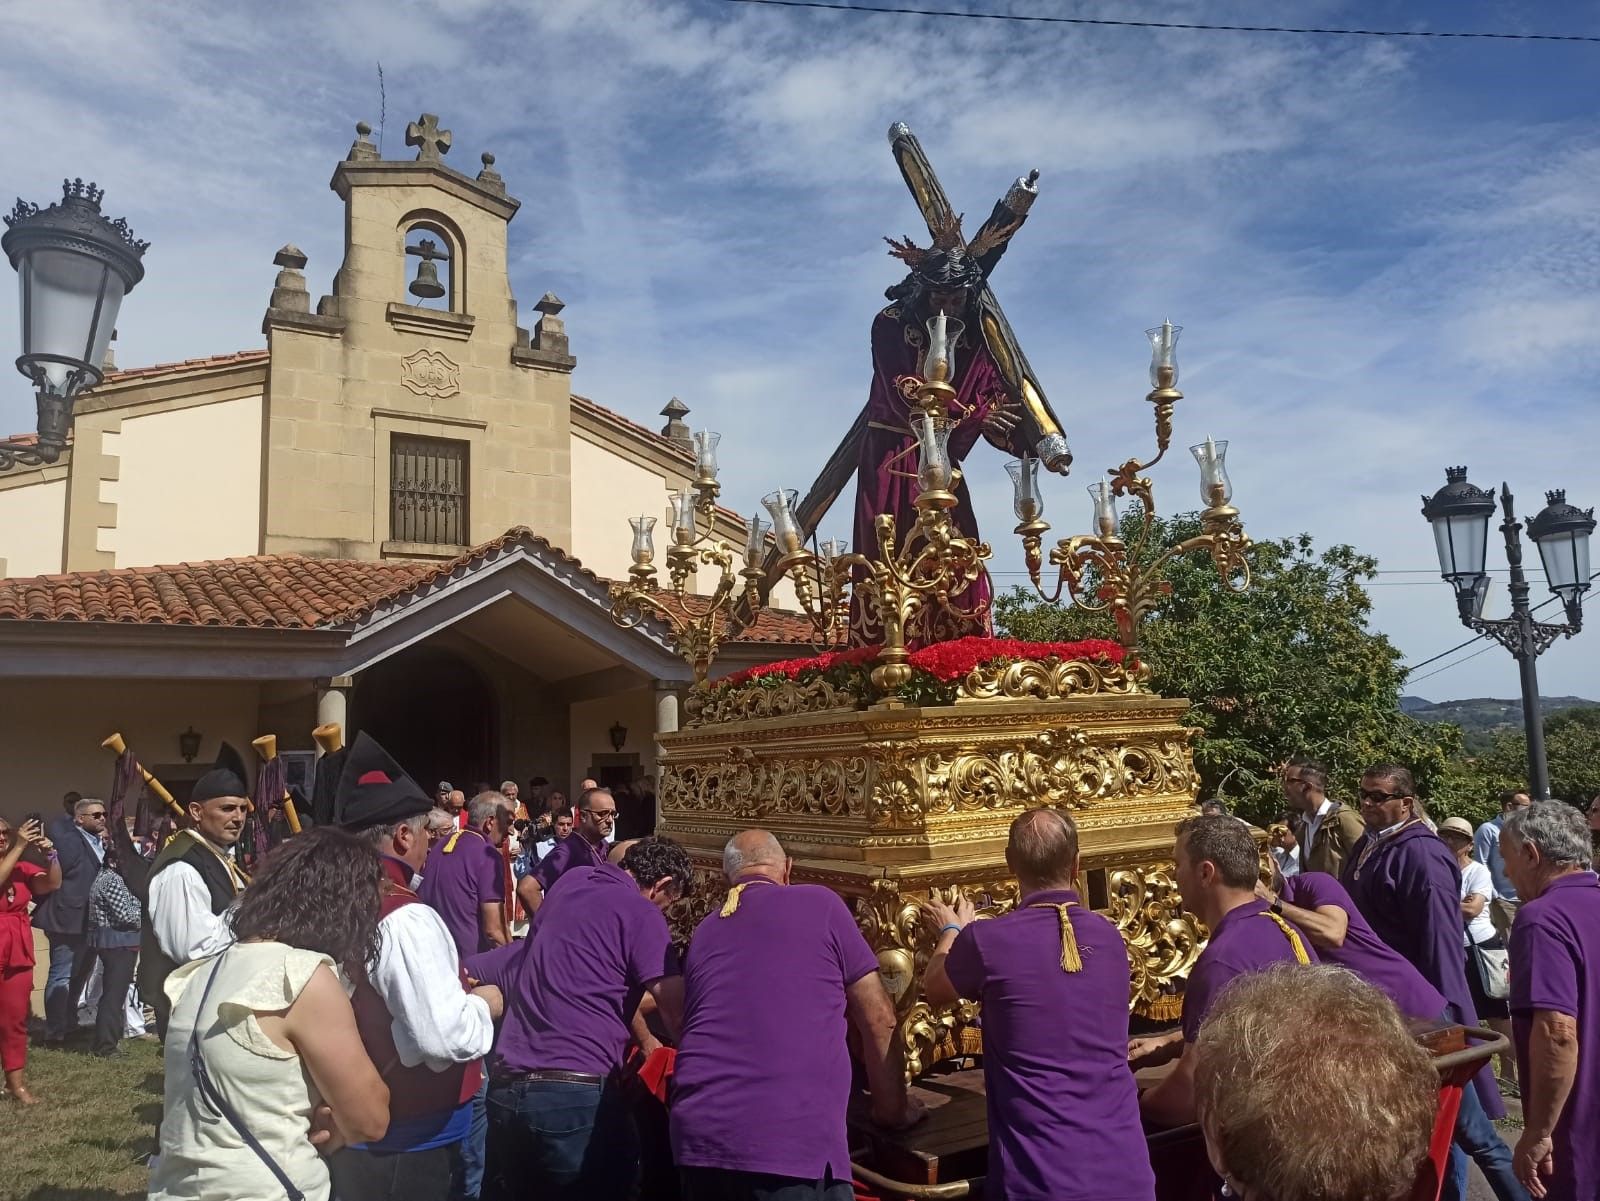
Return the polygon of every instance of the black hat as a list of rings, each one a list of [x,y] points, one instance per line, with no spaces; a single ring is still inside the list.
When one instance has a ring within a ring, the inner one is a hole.
[[[334,797],[333,817],[334,823],[352,831],[384,823],[398,822],[430,810],[434,803],[375,740],[363,731],[349,749]]]
[[[203,775],[192,788],[189,799],[191,803],[200,803],[223,797],[248,798],[247,770],[240,754],[228,742],[223,742],[212,770]]]

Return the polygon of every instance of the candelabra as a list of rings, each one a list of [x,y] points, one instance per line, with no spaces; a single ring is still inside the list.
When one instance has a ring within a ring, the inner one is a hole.
[[[917,459],[915,472],[890,469],[916,480],[915,521],[902,542],[894,515],[878,514],[873,525],[878,555],[847,551],[836,541],[825,543],[817,554],[807,550],[793,512],[797,492],[780,489],[763,498],[781,554],[777,567],[792,581],[801,608],[811,618],[820,643],[837,643],[848,629],[852,600],[859,602],[863,618],[882,626],[881,646],[870,678],[879,690],[892,693],[912,679],[908,659],[908,632],[919,627],[931,633],[941,621],[966,624],[981,619],[987,602],[964,608],[959,599],[985,570],[990,545],[962,534],[950,516],[957,499],[953,489],[961,474],[951,461],[947,442],[955,422],[948,414],[957,394],[951,382],[955,372],[955,354],[963,326],[960,321],[940,313],[927,321],[928,338],[920,375],[899,380],[902,393],[911,404],[911,426]]]
[[[634,627],[653,614],[666,622],[675,648],[690,664],[697,684],[705,684],[710,665],[723,642],[743,630],[761,610],[760,586],[768,525],[758,517],[749,518],[742,568],[735,569],[733,548],[715,535],[716,500],[720,492],[716,451],[721,435],[707,430],[694,434],[695,477],[690,487],[669,494],[668,516],[671,540],[667,554],[670,588],[657,586],[654,541],[655,516],[643,515],[629,520],[632,531],[630,579],[611,584],[612,618],[624,627]],[[720,571],[717,585],[707,597],[688,592],[688,583],[702,564]]]
[[[1228,442],[1209,439],[1190,448],[1201,471],[1202,533],[1150,554],[1156,514],[1151,480],[1144,474],[1162,460],[1170,444],[1174,406],[1183,396],[1176,386],[1178,375],[1176,348],[1181,327],[1167,322],[1146,332],[1152,344],[1151,389],[1146,398],[1154,407],[1157,454],[1145,463],[1133,457],[1109,473],[1109,478],[1090,486],[1095,533],[1062,538],[1049,553],[1048,563],[1059,570],[1053,591],[1047,592],[1042,583],[1043,537],[1048,530],[1038,478],[1038,459],[1026,458],[1007,464],[1014,486],[1015,533],[1021,538],[1030,579],[1041,597],[1057,603],[1064,589],[1082,609],[1111,612],[1121,642],[1145,679],[1150,670],[1140,654],[1139,633],[1143,618],[1172,588],[1164,573],[1177,557],[1201,550],[1208,551],[1225,586],[1236,592],[1249,588],[1250,572],[1247,556],[1251,543],[1231,502],[1231,486],[1225,464]],[[1141,507],[1139,530],[1130,545],[1120,537],[1117,497],[1137,498]]]

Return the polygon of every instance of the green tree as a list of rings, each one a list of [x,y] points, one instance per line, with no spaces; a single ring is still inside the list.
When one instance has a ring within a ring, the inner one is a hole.
[[[1394,760],[1413,766],[1425,798],[1440,784],[1442,801],[1475,790],[1478,781],[1461,777],[1461,734],[1456,726],[1423,724],[1398,711],[1398,700],[1405,675],[1397,648],[1370,627],[1371,601],[1366,588],[1377,562],[1344,544],[1317,553],[1309,534],[1298,537],[1257,544],[1251,554],[1252,586],[1241,594],[1226,589],[1204,554],[1190,555],[1168,566],[1172,592],[1145,623],[1141,640],[1157,692],[1192,700],[1186,722],[1204,731],[1194,748],[1204,795],[1220,795],[1251,821],[1266,822],[1283,810],[1276,767],[1294,753],[1309,753],[1330,765],[1332,794],[1351,801],[1360,769],[1377,760]],[[1009,636],[1032,641],[1115,636],[1107,615],[1041,601],[1032,593],[1017,588],[996,600],[996,620]],[[1198,513],[1156,519],[1149,544],[1157,549],[1200,533]],[[1124,516],[1122,536],[1132,545],[1141,518],[1137,510]]]
[[[1552,797],[1583,806],[1600,791],[1600,708],[1574,708],[1555,713],[1544,720],[1545,745]],[[1526,787],[1526,737],[1519,731],[1505,731],[1498,735],[1480,761],[1484,770],[1505,781],[1503,787]]]

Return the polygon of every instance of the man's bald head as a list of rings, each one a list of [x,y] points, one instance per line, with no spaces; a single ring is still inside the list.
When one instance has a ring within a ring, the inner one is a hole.
[[[1039,808],[1022,813],[1011,824],[1005,859],[1025,892],[1071,887],[1077,874],[1079,855],[1078,833],[1073,819],[1067,813],[1051,808]]]
[[[758,875],[781,883],[787,883],[789,861],[784,849],[772,833],[760,829],[751,829],[738,833],[726,844],[723,856],[723,868],[726,878],[731,882],[742,876]]]

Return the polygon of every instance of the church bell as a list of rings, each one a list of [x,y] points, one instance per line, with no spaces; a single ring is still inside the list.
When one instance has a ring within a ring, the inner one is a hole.
[[[418,265],[415,277],[408,289],[413,296],[425,299],[437,299],[445,295],[445,289],[440,281],[435,260],[447,260],[449,255],[438,250],[436,244],[430,239],[423,239],[417,247],[407,247],[407,253],[419,256],[421,260]]]

